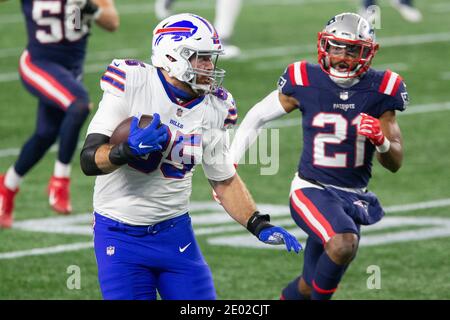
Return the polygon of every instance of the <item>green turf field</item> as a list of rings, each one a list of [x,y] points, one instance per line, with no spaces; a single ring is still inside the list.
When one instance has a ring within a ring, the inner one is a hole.
[[[377,33],[382,47],[375,59],[375,68],[389,68],[401,74],[408,86],[411,105],[398,119],[403,134],[405,155],[403,168],[393,175],[376,163],[370,187],[388,210],[384,223],[363,233],[366,243],[362,243],[356,259],[349,268],[334,299],[450,299],[450,173],[449,166],[450,66],[447,61],[450,56],[450,4],[444,0],[415,1],[425,16],[422,24],[405,23],[387,1],[380,1],[382,9],[382,27]],[[94,254],[90,244],[92,238],[89,230],[93,179],[82,174],[79,168],[78,152],[74,160],[72,187],[74,214],[66,219],[57,217],[49,209],[45,189],[53,168],[55,153],[51,151],[27,176],[17,198],[15,215],[16,223],[12,230],[0,230],[0,299],[100,299]],[[240,59],[220,63],[227,71],[225,84],[237,101],[241,120],[250,107],[276,86],[277,79],[288,63],[302,59],[316,62],[316,35],[328,19],[336,13],[355,10],[360,1],[316,0],[245,0],[233,41],[244,50]],[[210,209],[193,209],[194,220],[205,214],[209,218],[197,220],[195,227],[202,250],[212,270],[219,299],[278,299],[281,288],[301,271],[303,257],[260,245],[239,226],[223,219],[226,214],[212,204]],[[22,86],[17,75],[18,59],[27,39],[19,1],[11,0],[0,4],[0,172],[4,172],[15,159],[19,148],[34,129],[36,101]],[[113,58],[134,58],[149,61],[152,31],[157,22],[153,12],[153,1],[118,0],[118,6],[121,17],[120,31],[110,35],[95,27],[91,36],[86,64],[85,83],[95,104],[101,97],[99,79],[103,70]],[[298,126],[280,121],[280,167],[276,176],[260,176],[260,165],[241,165],[238,170],[256,199],[268,213],[275,212],[274,221],[297,233],[304,243],[303,235],[296,228],[288,213],[288,195],[291,179],[296,169],[301,145],[299,112],[294,112],[286,119],[298,119]],[[178,0],[174,10],[195,12],[212,20],[214,15],[214,0],[200,1]],[[211,203],[209,185],[199,167],[195,175],[192,199],[195,207]],[[81,274],[81,289],[68,290],[68,266],[79,266]],[[368,267],[376,265],[381,269],[381,289],[368,289]]]

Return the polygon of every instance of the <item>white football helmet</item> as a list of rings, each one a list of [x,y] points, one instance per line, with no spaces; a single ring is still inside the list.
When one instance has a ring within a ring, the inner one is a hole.
[[[375,54],[379,47],[375,40],[375,34],[373,29],[368,21],[359,15],[354,13],[342,13],[329,20],[323,31],[318,33],[318,61],[323,71],[331,75],[332,78],[343,79],[356,78],[368,70]],[[355,58],[351,61],[357,62],[356,67],[348,69],[344,71],[338,71],[331,66],[330,57],[330,48],[334,47],[353,52]]]
[[[225,75],[225,71],[216,67],[218,56],[223,54],[222,44],[214,27],[209,21],[197,15],[188,13],[184,13],[171,16],[165,19],[158,24],[153,31],[152,55],[151,58],[153,66],[162,68],[168,72],[169,76],[174,77],[181,81],[188,83],[194,91],[200,91],[207,93],[215,90],[222,82]],[[214,65],[214,70],[208,70],[193,68],[190,59],[194,57],[197,59],[202,56],[210,56]],[[197,77],[199,75],[208,77],[210,80],[209,84],[197,84]]]

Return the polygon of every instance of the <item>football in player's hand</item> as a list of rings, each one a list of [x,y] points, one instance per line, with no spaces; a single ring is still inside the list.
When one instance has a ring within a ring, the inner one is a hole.
[[[116,128],[112,134],[110,138],[110,143],[115,145],[127,141],[129,134],[131,121],[134,117],[129,117],[120,123]],[[142,115],[140,119],[139,126],[140,128],[144,128],[148,126],[151,122],[154,116],[150,115]]]

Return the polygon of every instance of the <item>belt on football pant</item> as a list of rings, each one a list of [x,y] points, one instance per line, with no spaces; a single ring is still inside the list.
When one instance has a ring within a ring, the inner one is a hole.
[[[113,231],[123,232],[130,235],[139,236],[143,236],[151,234],[156,234],[161,231],[168,228],[173,227],[178,223],[185,221],[190,220],[190,215],[187,213],[181,215],[174,218],[168,219],[158,223],[151,225],[131,225],[111,219],[107,218],[108,230]],[[103,222],[106,220],[102,218]]]

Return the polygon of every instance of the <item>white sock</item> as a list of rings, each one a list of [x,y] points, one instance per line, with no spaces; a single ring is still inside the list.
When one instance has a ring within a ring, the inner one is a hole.
[[[4,183],[7,188],[11,190],[16,190],[20,185],[23,179],[23,177],[22,177],[15,171],[14,166],[11,166],[6,173]]]
[[[71,167],[71,165],[69,164],[64,164],[58,160],[56,160],[54,168],[54,176],[60,178],[66,178],[70,177]]]
[[[219,35],[220,39],[228,40],[232,36],[235,22],[240,12],[242,0],[217,0],[216,2],[215,21],[214,25]]]

